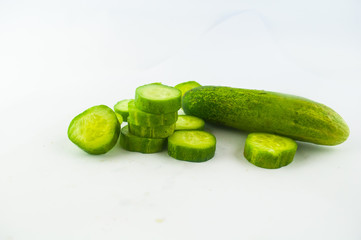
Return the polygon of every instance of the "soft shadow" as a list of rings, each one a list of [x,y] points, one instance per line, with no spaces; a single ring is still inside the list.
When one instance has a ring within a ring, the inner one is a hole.
[[[311,158],[313,162],[318,156],[326,155],[327,153],[327,155],[337,150],[336,148],[332,146],[328,146],[318,145],[310,143],[304,142],[297,142],[298,148],[296,152],[295,159],[297,161],[302,161],[304,162],[309,160]]]

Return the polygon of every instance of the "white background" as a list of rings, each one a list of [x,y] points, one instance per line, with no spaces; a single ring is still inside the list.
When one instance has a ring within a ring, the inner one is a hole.
[[[22,1],[0,0],[0,101],[1,107],[0,132],[0,240],[113,239],[238,239],[361,239],[361,137],[360,88],[361,72],[361,2],[357,0],[253,1],[190,1],[140,1],[80,1],[76,0],[54,1]],[[148,155],[123,151],[118,145],[105,155],[91,156],[80,150],[67,139],[67,127],[73,117],[92,105],[105,104],[111,107],[119,100],[133,98],[136,87],[153,81],[171,85],[194,79],[203,85],[219,85],[276,91],[299,95],[326,104],[338,112],[349,125],[352,134],[345,143],[332,147],[301,143],[294,160],[289,166],[275,170],[260,169],[250,164],[242,155],[246,133],[212,126],[206,128],[217,137],[217,152],[212,160],[199,164],[178,161],[167,156],[166,152]]]

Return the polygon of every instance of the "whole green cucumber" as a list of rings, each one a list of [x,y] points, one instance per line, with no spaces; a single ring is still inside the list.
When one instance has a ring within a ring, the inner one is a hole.
[[[189,115],[193,115],[201,118],[208,122],[230,127],[249,132],[265,132],[272,133],[289,137],[293,139],[323,145],[336,145],[345,141],[349,135],[349,129],[342,117],[330,108],[322,104],[297,96],[279,93],[260,90],[255,90],[216,86],[203,86],[192,89],[185,94],[182,100],[182,106],[185,113]]]

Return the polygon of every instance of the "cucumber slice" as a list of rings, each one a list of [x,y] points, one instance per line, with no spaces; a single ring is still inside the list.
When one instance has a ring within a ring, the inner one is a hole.
[[[181,94],[182,94],[180,90],[176,88],[160,84],[159,83],[155,84],[149,84],[141,86],[136,89],[135,100],[135,104],[137,108],[145,112],[157,114],[163,114],[167,113],[176,112],[180,109],[181,105]]]
[[[182,96],[188,91],[194,88],[202,86],[197,82],[195,81],[186,81],[188,82],[184,82],[176,85],[175,88],[179,89],[180,91],[181,89],[182,95]]]
[[[203,130],[205,125],[205,121],[200,118],[194,116],[184,115],[179,115],[176,123],[176,127],[175,130]]]
[[[115,114],[118,120],[119,124],[122,124],[123,120],[122,114],[121,116],[119,113],[115,112]]]
[[[109,151],[116,143],[118,139],[120,131],[120,125],[116,116],[112,109],[104,105],[98,105],[100,106],[95,106],[88,109],[76,116],[71,122],[68,128],[68,138],[75,144],[80,148],[86,152],[92,154],[103,154]]]
[[[259,167],[273,169],[279,168],[287,165],[292,162],[297,149],[297,145],[295,141],[289,138],[267,133],[252,133],[247,136],[244,151],[244,155],[247,160],[253,164]]]
[[[123,121],[127,122],[127,118],[129,114],[128,108],[128,104],[132,99],[127,99],[117,102],[114,106],[114,111],[122,116],[123,120]]]
[[[210,159],[215,155],[216,145],[216,140],[215,136],[207,132],[203,131],[193,130],[187,131],[177,131],[172,135],[168,139],[168,155],[176,159],[181,160],[195,162],[202,162],[206,161]]]
[[[130,133],[129,132],[128,124],[121,129],[120,141],[120,145],[126,150],[135,152],[148,153],[154,153],[162,151],[164,149],[166,141],[166,138],[144,138],[136,136]]]
[[[132,120],[132,123],[139,126],[144,126],[151,127],[163,125],[169,125],[173,124],[177,121],[178,117],[178,113],[176,112],[169,113],[163,114],[154,114],[145,112],[139,109],[135,106],[134,100],[133,100],[128,103],[129,114],[129,118],[133,119]]]
[[[172,135],[175,129],[175,123],[170,125],[165,125],[150,127],[136,125],[132,123],[132,118],[128,117],[128,122],[129,132],[136,136],[150,138],[166,138],[171,135]]]

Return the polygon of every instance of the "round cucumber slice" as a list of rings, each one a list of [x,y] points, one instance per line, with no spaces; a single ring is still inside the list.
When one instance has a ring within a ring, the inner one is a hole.
[[[176,123],[176,127],[175,130],[203,130],[205,125],[205,121],[200,118],[194,116],[186,115],[179,115]]]
[[[149,84],[141,86],[136,89],[135,98],[135,104],[137,108],[145,112],[157,114],[163,114],[167,113],[176,112],[180,109],[181,105],[181,92],[179,89],[157,83],[156,84],[152,83],[154,84]]]
[[[264,168],[273,169],[279,168],[287,165],[292,162],[297,149],[297,145],[295,141],[289,138],[272,134],[264,133],[252,133],[247,136],[244,151],[244,155],[247,160],[256,166]]]
[[[75,144],[80,148],[86,152],[92,154],[103,154],[109,151],[116,143],[118,139],[120,131],[120,125],[116,116],[112,109],[104,105],[99,105],[90,108],[81,113],[74,118],[71,122],[68,128],[68,138]]]
[[[206,161],[210,159],[215,155],[216,145],[216,140],[215,136],[205,131],[193,130],[187,131],[177,131],[172,135],[168,138],[168,155],[176,159],[181,160],[195,162],[202,162]]]
[[[181,89],[182,95],[182,96],[188,91],[194,88],[202,86],[197,82],[195,81],[186,81],[188,82],[184,82],[176,85],[175,88],[179,89],[180,91]]]
[[[150,127],[141,126],[133,124],[132,120],[129,116],[128,121],[129,132],[136,136],[150,138],[166,138],[171,135],[172,135],[175,129],[175,123],[170,125],[165,125]]]
[[[133,100],[128,103],[129,115],[133,124],[140,126],[144,126],[151,127],[163,125],[169,125],[173,124],[177,121],[178,117],[178,113],[176,112],[167,113],[163,114],[154,114],[145,112],[139,109],[135,106],[135,104],[134,100]]]
[[[118,102],[114,105],[114,111],[122,116],[123,120],[123,121],[127,122],[127,118],[129,115],[128,107],[128,103],[134,99],[126,99]]]
[[[145,138],[136,136],[130,133],[129,134],[128,124],[121,129],[120,144],[125,150],[136,152],[147,153],[154,153],[162,151],[164,149],[166,141],[166,138]]]

